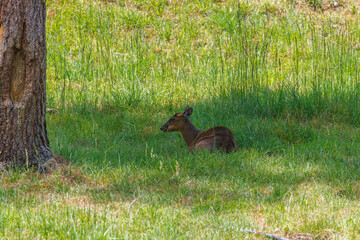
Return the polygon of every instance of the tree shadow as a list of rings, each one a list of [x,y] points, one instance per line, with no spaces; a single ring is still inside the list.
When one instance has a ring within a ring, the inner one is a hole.
[[[153,197],[162,196],[162,201],[169,203],[190,204],[196,203],[197,208],[207,209],[210,205],[203,206],[204,199],[221,202],[233,199],[263,203],[270,203],[281,201],[305,183],[315,181],[346,193],[341,195],[350,199],[360,195],[359,191],[349,183],[360,180],[358,173],[360,166],[358,159],[359,153],[359,129],[348,121],[343,122],[343,118],[337,119],[340,112],[334,112],[334,102],[322,99],[321,106],[331,106],[323,108],[316,106],[310,111],[306,104],[295,105],[289,99],[282,103],[278,99],[281,93],[266,89],[268,101],[257,94],[221,96],[193,104],[187,103],[155,107],[145,105],[129,106],[118,104],[107,104],[100,108],[91,105],[75,106],[60,110],[58,114],[48,115],[50,143],[55,152],[70,160],[73,164],[103,171],[120,171],[127,169],[121,178],[109,182],[106,188],[88,190],[94,201],[125,199],[131,199],[139,189],[145,194]],[[189,154],[185,143],[178,133],[165,134],[158,129],[174,112],[182,112],[187,104],[195,109],[191,119],[196,127],[204,129],[219,125],[228,126],[233,132],[240,150],[236,153],[227,154],[217,153],[213,154],[207,153]],[[304,98],[299,101],[309,102],[309,106],[316,102]],[[225,181],[228,185],[222,188]]]

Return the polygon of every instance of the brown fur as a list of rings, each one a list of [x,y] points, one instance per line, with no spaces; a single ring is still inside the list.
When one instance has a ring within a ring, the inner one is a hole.
[[[184,113],[177,113],[168,120],[160,129],[164,132],[180,131],[183,137],[189,148],[189,151],[192,152],[195,150],[200,150],[205,149],[211,152],[215,150],[225,151],[226,152],[237,151],[238,148],[235,142],[235,139],[230,129],[226,127],[220,126],[213,127],[204,131],[202,130],[196,129],[189,119],[189,117],[192,113],[193,109],[186,106]]]

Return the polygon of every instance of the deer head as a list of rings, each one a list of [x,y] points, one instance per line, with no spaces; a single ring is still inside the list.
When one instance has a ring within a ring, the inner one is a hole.
[[[191,115],[193,111],[193,108],[190,107],[186,107],[184,113],[176,113],[159,129],[164,132],[180,131],[186,127],[189,123],[189,118]]]

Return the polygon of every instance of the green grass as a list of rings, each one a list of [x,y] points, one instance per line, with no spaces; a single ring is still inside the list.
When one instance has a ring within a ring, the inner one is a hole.
[[[306,237],[317,239],[358,239],[360,235],[359,225],[360,169],[360,86],[359,5],[348,1],[339,1],[339,7],[332,7],[333,1],[151,1],[139,0],[133,1],[47,0],[47,33],[48,60],[47,83],[48,107],[60,111],[47,116],[48,133],[53,151],[68,159],[72,164],[51,174],[38,174],[31,171],[1,172],[0,188],[0,239],[267,239],[266,237],[237,231],[231,228],[245,228],[295,239]],[[202,130],[217,125],[228,126],[233,132],[240,151],[231,154],[209,153],[189,154],[185,143],[179,134],[164,134],[158,129],[173,113],[183,111],[186,105],[194,107],[193,124]]]

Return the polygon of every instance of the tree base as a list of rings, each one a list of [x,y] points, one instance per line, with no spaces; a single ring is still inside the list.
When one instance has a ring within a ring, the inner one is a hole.
[[[43,173],[48,173],[52,172],[56,170],[62,165],[68,165],[71,163],[63,157],[57,154],[53,154],[55,155],[43,164],[40,167],[40,172]]]
[[[41,173],[50,173],[58,169],[62,166],[66,166],[70,165],[70,162],[63,157],[57,154],[54,154],[54,156],[46,161],[46,162],[39,167],[37,168],[31,168]],[[9,167],[6,163],[2,162],[0,162],[0,172],[7,171],[9,171],[14,168]]]

